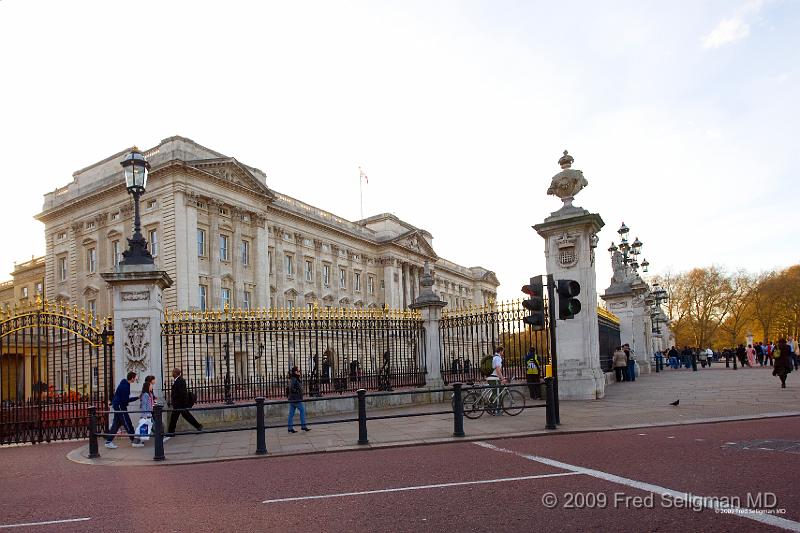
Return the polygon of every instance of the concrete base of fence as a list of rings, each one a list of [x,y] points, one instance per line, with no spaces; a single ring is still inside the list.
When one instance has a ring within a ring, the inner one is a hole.
[[[403,406],[432,404],[451,400],[442,392],[431,392],[426,388],[421,388],[413,394],[395,395],[378,393],[368,394],[366,400],[368,417],[370,409],[379,409]],[[256,414],[256,407],[233,407],[229,409],[192,412],[199,422],[209,428],[225,426],[233,422],[244,422],[251,421],[255,424]],[[351,413],[357,417],[357,398],[340,398],[336,395],[325,396],[325,401],[305,402],[306,417],[344,413]],[[270,418],[277,418],[286,419],[288,415],[289,404],[274,404],[267,401],[265,405],[265,417]],[[179,422],[178,431],[191,430],[189,425],[183,426],[184,422]]]

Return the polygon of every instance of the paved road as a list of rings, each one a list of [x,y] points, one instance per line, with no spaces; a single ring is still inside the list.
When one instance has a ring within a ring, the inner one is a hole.
[[[13,529],[17,531],[237,531],[528,531],[541,528],[589,531],[776,531],[800,527],[800,417],[764,420],[459,443],[160,467],[112,467],[75,464],[64,457],[75,445],[68,443],[0,450],[0,526],[60,520],[87,520]],[[689,504],[676,493],[687,491],[697,497],[717,497],[722,504],[737,497],[748,507],[747,494],[772,493],[782,514],[735,515],[685,509]],[[541,500],[548,491],[559,499],[554,509],[547,509]],[[652,509],[648,500],[625,502],[624,496],[644,497],[653,493]],[[570,500],[576,508],[566,508]]]

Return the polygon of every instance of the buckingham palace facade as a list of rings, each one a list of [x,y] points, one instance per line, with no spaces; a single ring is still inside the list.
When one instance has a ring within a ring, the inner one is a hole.
[[[174,282],[164,293],[164,308],[195,309],[283,307],[311,306],[372,308],[376,307],[405,308],[417,297],[424,262],[429,261],[436,273],[435,291],[451,306],[481,305],[496,297],[498,281],[493,272],[481,267],[464,267],[437,256],[432,246],[432,235],[388,213],[353,222],[268,188],[264,172],[177,135],[144,152],[152,167],[145,196],[141,200],[142,231],[158,267],[167,272]],[[74,173],[72,182],[45,195],[43,211],[35,217],[45,224],[46,249],[44,282],[47,298],[91,309],[96,317],[113,313],[110,293],[100,273],[114,270],[122,258],[132,226],[133,203],[126,190],[120,164],[129,148]]]

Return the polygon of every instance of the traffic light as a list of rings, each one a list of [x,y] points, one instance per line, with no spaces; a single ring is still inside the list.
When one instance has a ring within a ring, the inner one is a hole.
[[[576,298],[580,293],[581,286],[577,281],[571,280],[558,280],[557,285],[557,292],[559,296],[559,319],[563,320],[570,319],[580,312],[581,308],[580,301]]]
[[[541,330],[545,328],[544,299],[542,276],[537,276],[530,279],[530,284],[522,287],[522,292],[529,296],[529,299],[523,301],[523,306],[530,311],[529,315],[524,317],[523,321],[527,324],[531,326],[533,330]]]

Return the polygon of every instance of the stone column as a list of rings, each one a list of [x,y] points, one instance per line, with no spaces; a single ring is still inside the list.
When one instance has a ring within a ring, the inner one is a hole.
[[[167,272],[156,269],[155,265],[121,265],[113,272],[101,274],[103,278],[113,289],[113,309],[115,340],[114,347],[114,384],[118,383],[130,371],[137,372],[140,384],[148,374],[156,376],[157,387],[163,388],[165,382],[162,367],[161,323],[163,315],[162,292],[173,284]]]
[[[410,294],[409,264],[405,261],[402,265],[402,280],[401,280],[403,292],[403,297],[402,308],[407,308],[412,302]]]
[[[419,267],[415,266],[415,265],[411,267],[411,281],[412,279],[411,287],[411,298],[414,302],[418,297],[420,293],[420,289],[419,284],[420,282]]]
[[[559,161],[562,171],[553,177],[548,194],[554,194],[562,199],[565,205],[534,228],[545,241],[545,255],[548,274],[552,274],[555,280],[576,280],[582,288],[578,297],[582,310],[572,319],[556,321],[556,333],[559,399],[599,399],[604,397],[605,379],[600,366],[595,259],[596,234],[604,225],[602,217],[572,205],[573,196],[588,183],[580,170],[570,169],[573,159],[565,150],[564,155]]]
[[[443,388],[443,383],[441,372],[441,356],[439,323],[442,308],[447,305],[431,290],[434,283],[433,277],[430,273],[429,265],[426,260],[421,282],[422,288],[419,297],[409,307],[420,311],[422,317],[425,334],[426,371],[426,386],[433,388]]]
[[[635,356],[637,372],[642,373],[649,373],[651,369],[652,348],[648,331],[649,327],[649,307],[646,303],[647,286],[642,279],[629,268],[622,265],[619,260],[612,259],[615,271],[611,284],[601,296],[608,304],[608,309],[620,319],[620,344],[629,344]]]
[[[255,288],[253,296],[253,308],[270,307],[269,296],[269,277],[268,238],[265,218],[258,214],[256,214],[255,225],[256,237],[252,252],[255,263]],[[317,277],[321,279],[321,274]]]

